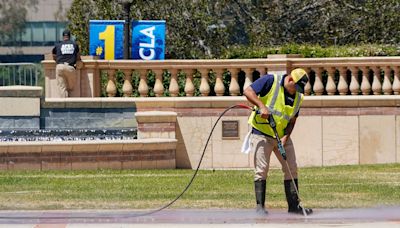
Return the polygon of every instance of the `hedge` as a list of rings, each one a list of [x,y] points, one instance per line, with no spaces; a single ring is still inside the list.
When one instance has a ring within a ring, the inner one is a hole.
[[[323,47],[319,45],[293,44],[288,44],[283,46],[269,47],[257,47],[235,46],[228,47],[220,58],[225,59],[237,59],[260,58],[267,58],[267,55],[272,54],[300,54],[307,58],[337,57],[357,57],[380,56],[400,56],[400,46],[371,44],[358,45],[334,46]]]

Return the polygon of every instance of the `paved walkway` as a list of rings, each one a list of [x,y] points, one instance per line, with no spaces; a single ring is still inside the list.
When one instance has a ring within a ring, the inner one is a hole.
[[[0,227],[21,227],[48,228],[53,227],[57,228],[96,227],[142,227],[146,228],[155,227],[195,227],[220,228],[225,227],[234,228],[238,227],[242,228],[251,227],[356,227],[364,228],[369,227],[400,227],[400,207],[383,207],[381,208],[355,209],[317,209],[314,214],[306,217],[302,215],[292,215],[283,210],[269,210],[269,215],[265,216],[257,215],[254,210],[229,210],[207,209],[202,210],[184,209],[175,210],[171,209],[165,210],[151,215],[141,216],[137,216],[146,211],[110,210],[82,210],[54,211],[0,211]]]

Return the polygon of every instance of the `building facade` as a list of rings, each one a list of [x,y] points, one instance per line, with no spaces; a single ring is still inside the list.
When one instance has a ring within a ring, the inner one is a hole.
[[[0,44],[0,62],[6,63],[15,62],[39,62],[44,59],[44,55],[50,53],[54,44],[60,40],[62,35],[62,31],[67,27],[67,20],[66,15],[69,9],[72,4],[73,0],[39,0],[36,6],[29,9],[26,20],[25,29],[20,33],[15,35],[12,39],[8,40],[2,44]]]

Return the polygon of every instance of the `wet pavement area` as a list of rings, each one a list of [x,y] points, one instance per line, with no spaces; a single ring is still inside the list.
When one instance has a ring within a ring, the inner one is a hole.
[[[206,227],[263,227],[267,226],[274,227],[287,227],[285,226],[310,227],[320,226],[327,227],[400,227],[400,207],[377,207],[375,208],[341,209],[315,209],[313,214],[306,217],[302,215],[288,214],[284,209],[270,209],[268,215],[260,215],[256,213],[254,209],[168,209],[149,215],[139,216],[148,211],[116,210],[62,210],[40,211],[0,211],[0,227],[11,227],[9,226],[42,228],[47,227]]]

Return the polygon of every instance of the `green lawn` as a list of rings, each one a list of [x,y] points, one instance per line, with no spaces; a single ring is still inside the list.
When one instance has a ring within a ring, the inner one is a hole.
[[[193,170],[97,170],[95,171],[26,171],[0,172],[0,209],[141,209],[146,208],[151,209],[158,208],[169,202],[179,194],[187,184],[194,172]],[[300,168],[299,173],[300,193],[304,206],[315,208],[339,208],[364,207],[390,205],[400,205],[400,164],[386,164],[384,165],[340,166],[320,168]],[[253,208],[255,203],[253,187],[253,170],[217,170],[215,171],[200,171],[191,188],[171,208]],[[267,186],[267,208],[285,208],[286,204],[282,181],[282,173],[278,168],[270,171]]]

